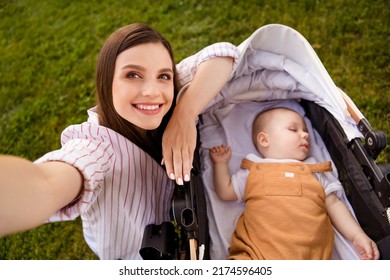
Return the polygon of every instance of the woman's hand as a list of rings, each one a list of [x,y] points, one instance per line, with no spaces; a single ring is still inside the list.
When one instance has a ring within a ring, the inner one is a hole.
[[[197,137],[196,120],[198,116],[210,101],[218,94],[230,77],[233,66],[233,57],[216,57],[200,64],[192,81],[185,93],[180,96],[173,113],[164,133],[162,141],[163,161],[165,165],[167,174],[172,180],[176,180],[177,184],[182,185],[184,181],[190,181],[190,172],[192,167],[194,151],[196,146]]]
[[[166,169],[166,171],[170,179],[175,180],[179,185],[183,185],[183,181],[190,181],[190,171],[191,173],[194,152],[196,145],[197,134],[196,123],[196,119],[183,109],[176,108],[167,126],[162,139],[163,155],[163,159]]]

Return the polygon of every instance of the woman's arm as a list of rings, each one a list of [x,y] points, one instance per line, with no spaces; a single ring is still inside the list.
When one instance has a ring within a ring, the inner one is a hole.
[[[82,177],[78,170],[70,165],[62,162],[48,162],[40,164],[36,164],[24,159],[12,156],[0,156],[0,236],[33,228],[39,226],[49,218],[53,213],[72,202],[79,194],[82,188]]]
[[[176,179],[178,184],[183,184],[183,179],[188,182],[193,160],[193,155],[196,145],[196,121],[198,116],[210,101],[218,94],[230,77],[232,72],[234,58],[230,57],[217,57],[200,64],[190,85],[183,95],[179,99],[163,136],[162,145],[164,162],[168,176],[172,179]]]

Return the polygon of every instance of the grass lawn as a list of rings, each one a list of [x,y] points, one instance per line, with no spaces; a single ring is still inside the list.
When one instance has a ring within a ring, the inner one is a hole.
[[[314,48],[336,84],[347,93],[374,127],[385,131],[390,140],[390,9],[387,0],[316,0],[255,0],[237,1],[227,0],[205,1],[176,0],[156,1],[143,0],[123,1],[17,0],[0,0],[0,153],[18,155],[33,160],[51,150],[59,148],[59,135],[66,126],[84,121],[86,117],[86,110],[94,105],[94,72],[96,57],[107,36],[119,27],[134,22],[145,22],[155,27],[171,41],[178,62],[213,42],[228,41],[238,45],[260,26],[271,23],[281,23],[292,27],[304,35]],[[27,232],[17,234],[0,239],[0,259],[96,259],[95,255],[90,251],[83,238],[80,220],[70,222],[49,224]],[[389,146],[379,157],[379,161],[390,162],[390,151]]]

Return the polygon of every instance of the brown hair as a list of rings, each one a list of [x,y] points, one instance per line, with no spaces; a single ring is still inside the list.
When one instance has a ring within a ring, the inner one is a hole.
[[[96,71],[96,89],[99,120],[99,124],[107,127],[119,133],[138,146],[154,158],[157,162],[161,162],[162,157],[161,138],[172,113],[175,104],[172,105],[169,111],[164,117],[159,127],[154,130],[145,130],[138,127],[121,117],[116,111],[113,104],[112,86],[116,60],[117,56],[122,52],[128,49],[142,44],[151,43],[160,43],[167,49],[172,61],[172,68],[174,72],[174,101],[178,91],[178,83],[175,62],[172,49],[169,42],[157,31],[148,25],[140,23],[135,23],[120,28],[110,35],[101,49],[97,62]]]

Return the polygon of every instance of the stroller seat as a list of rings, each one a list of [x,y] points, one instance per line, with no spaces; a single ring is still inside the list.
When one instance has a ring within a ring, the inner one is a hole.
[[[232,233],[244,206],[242,203],[221,201],[216,194],[213,185],[212,165],[209,156],[209,148],[223,143],[232,147],[233,154],[229,164],[230,172],[233,173],[239,170],[241,161],[247,153],[257,153],[250,137],[253,118],[262,110],[273,107],[286,107],[294,109],[304,115],[313,143],[311,154],[318,161],[332,161],[334,177],[339,179],[344,185],[325,192],[335,191],[338,196],[347,206],[366,232],[373,240],[387,245],[380,246],[382,257],[389,251],[390,224],[388,218],[390,184],[389,179],[389,170],[376,173],[381,175],[381,194],[385,197],[381,200],[363,170],[362,164],[351,149],[352,142],[364,138],[361,120],[356,118],[364,119],[363,124],[367,122],[347,95],[337,88],[314,51],[305,38],[296,31],[286,26],[275,24],[270,24],[257,30],[238,47],[241,53],[238,64],[234,71],[233,77],[211,104],[200,117],[199,126],[201,145],[199,151],[202,165],[201,172],[206,194],[207,210],[210,232],[210,255],[212,259],[226,259]],[[334,259],[355,259],[359,258],[351,244],[336,231]],[[343,146],[348,153],[351,162],[340,161],[341,150],[335,150],[339,146]],[[378,152],[371,154],[370,159],[365,158],[373,168],[378,169],[374,161]],[[384,134],[379,133],[379,152],[386,144]],[[324,123],[325,115],[332,120]],[[333,147],[328,151],[327,147],[333,141]],[[363,191],[355,190],[357,183]],[[359,176],[348,173],[361,173]],[[332,124],[334,132],[329,128]],[[342,172],[337,171],[342,167]]]

